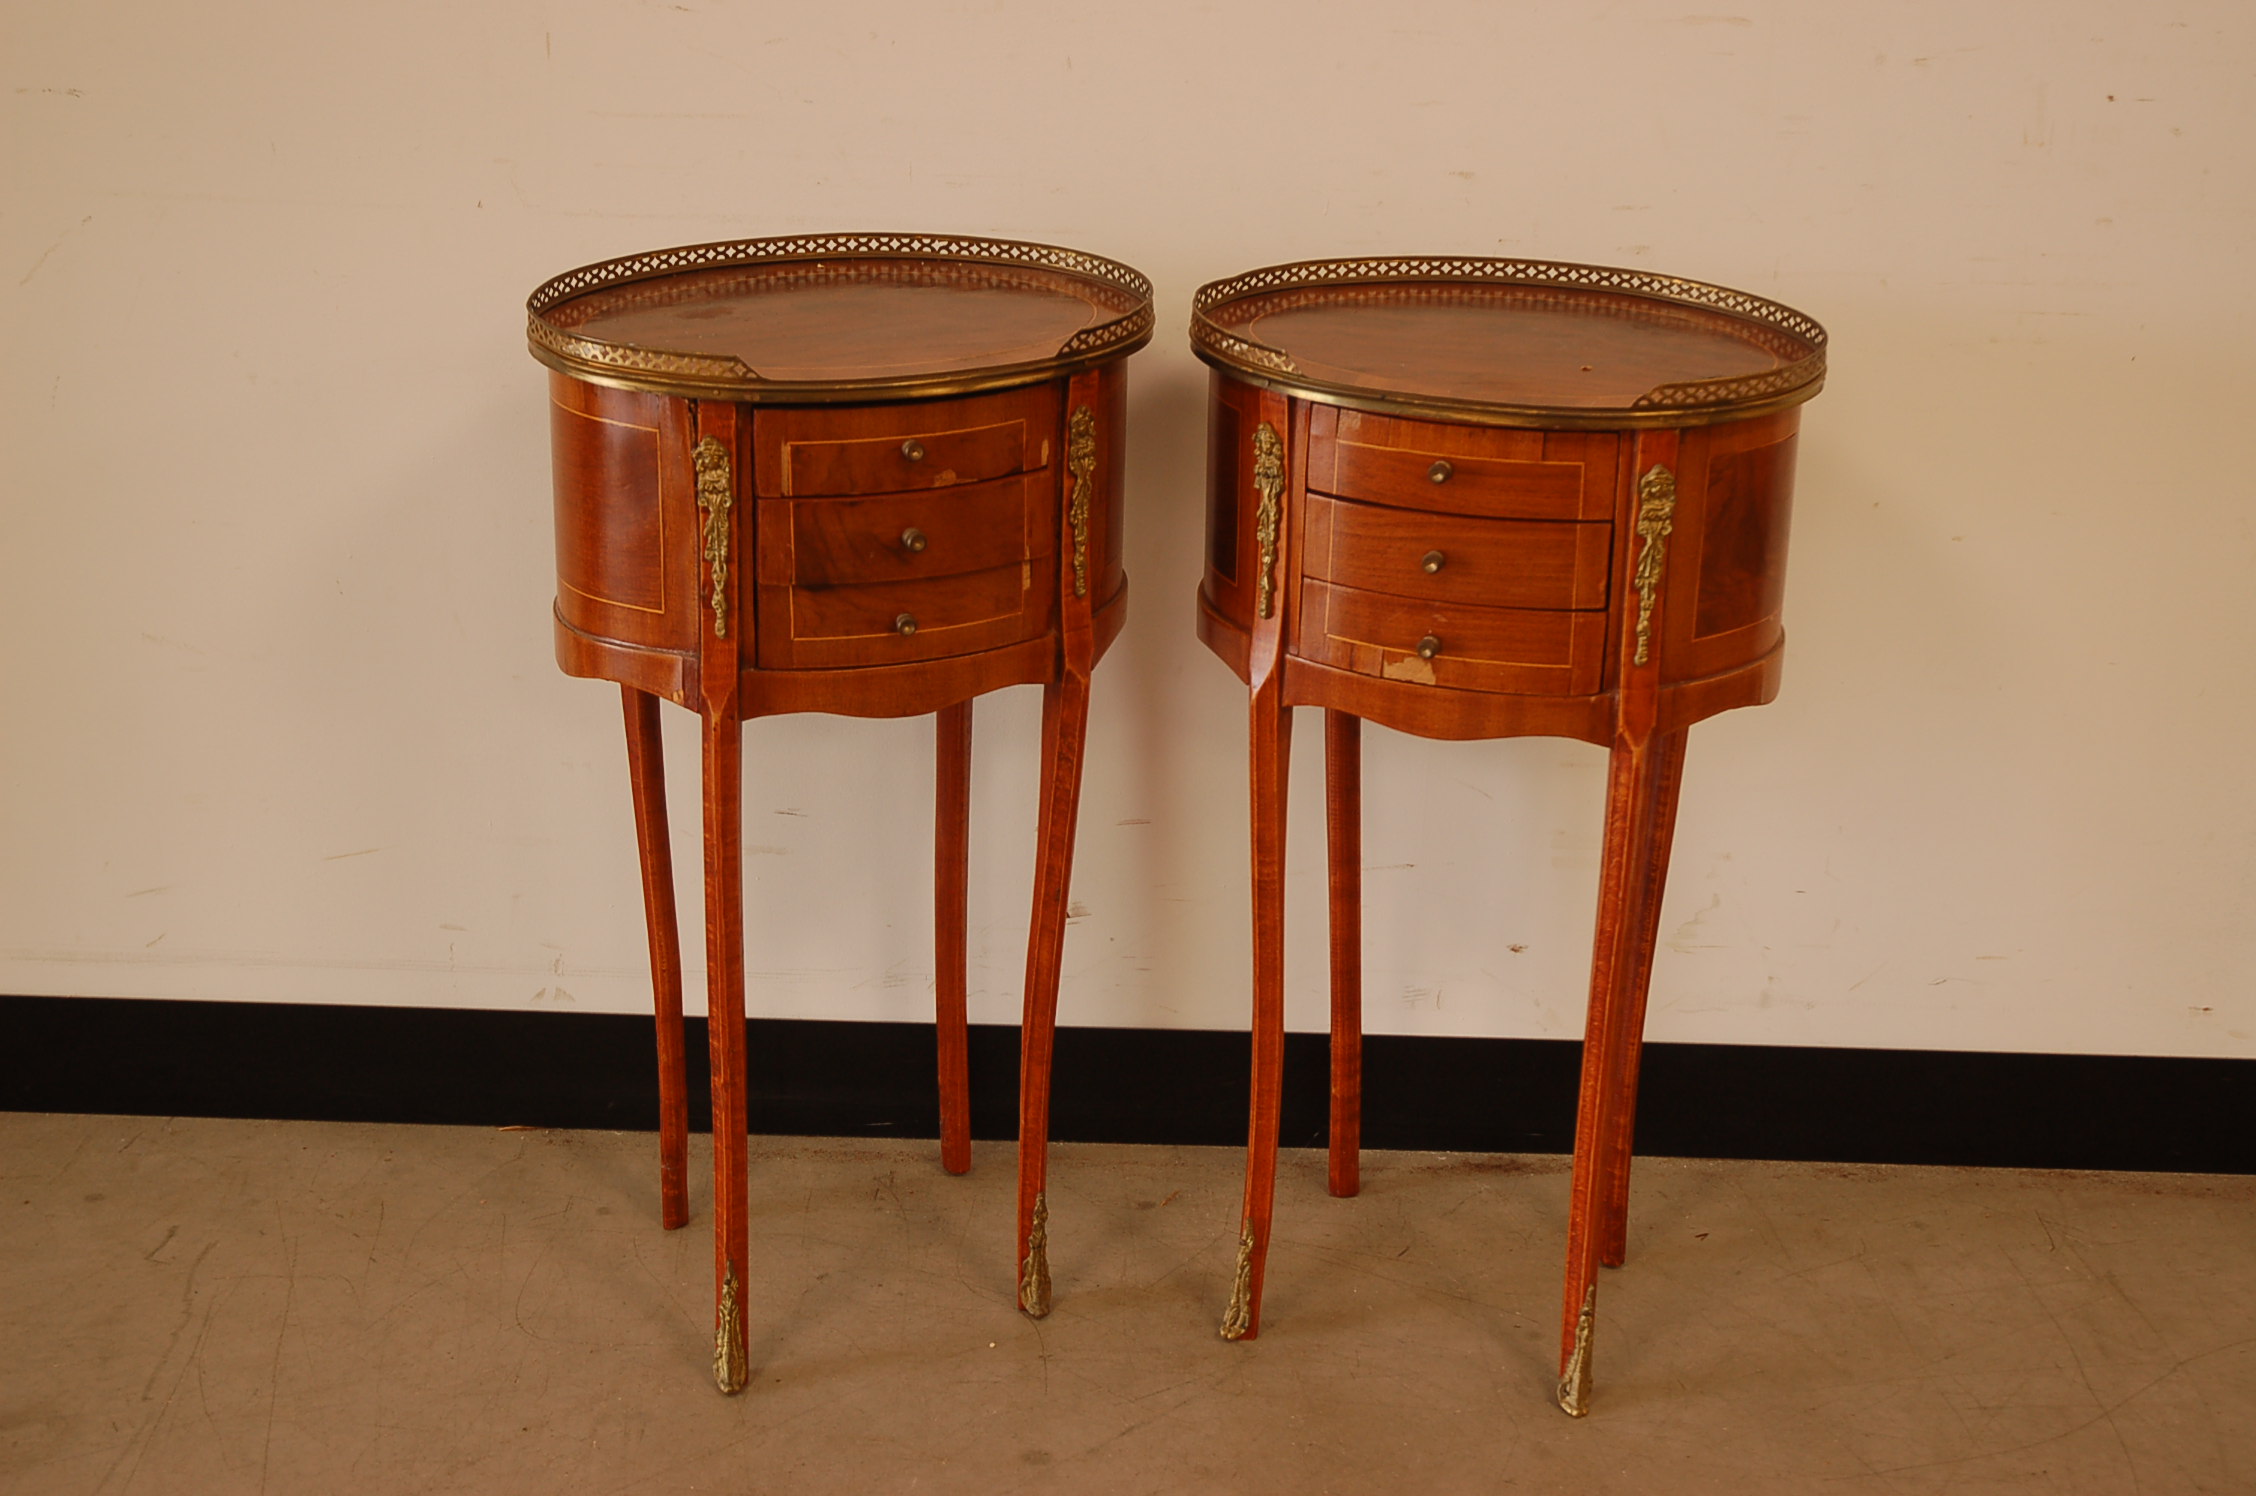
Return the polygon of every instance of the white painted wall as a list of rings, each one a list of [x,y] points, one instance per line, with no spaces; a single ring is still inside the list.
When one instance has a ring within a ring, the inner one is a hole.
[[[1129,632],[1099,675],[1062,1015],[1068,1023],[1230,1028],[1247,1015],[1242,688],[1194,642],[1204,380],[1180,333],[1199,281],[1295,256],[1429,251],[1524,254],[1648,267],[1748,288],[1810,311],[1835,333],[1833,382],[1805,416],[1784,697],[1696,732],[1651,1024],[1664,1040],[2256,1055],[2256,484],[2236,443],[2256,392],[2256,12],[2244,3],[1766,3],[1710,15],[1657,4],[1147,4],[275,3],[30,5],[0,11],[0,349],[0,992],[637,1011],[648,1001],[615,691],[554,670],[544,376],[521,349],[520,303],[541,277],[605,255],[733,235],[895,227],[1033,237],[1125,258],[1159,283],[1162,337],[1133,363]],[[1368,1021],[1376,1032],[1578,1035],[1594,896],[1603,753],[1571,742],[1435,744],[1375,731],[1368,746]],[[929,725],[794,717],[747,734],[752,1011],[876,1020],[929,1014]],[[1015,1015],[1030,871],[1037,702],[1021,689],[978,711],[974,1017]],[[1292,897],[1293,1025],[1323,1023],[1319,730],[1303,713]],[[692,719],[669,712],[684,891],[696,887]]]

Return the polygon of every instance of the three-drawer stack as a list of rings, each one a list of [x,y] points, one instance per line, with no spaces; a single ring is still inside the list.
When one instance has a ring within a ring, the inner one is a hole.
[[[1520,693],[1588,694],[1600,689],[1618,440],[1610,435],[1483,429],[1322,407],[1312,413],[1296,653],[1358,673],[1475,690]]]
[[[757,661],[763,669],[799,669],[870,665],[964,654],[1015,643],[1044,633],[1056,595],[1057,523],[1051,435],[1058,423],[1058,387],[1044,385],[987,396],[909,406],[780,409],[759,413],[755,427]]]

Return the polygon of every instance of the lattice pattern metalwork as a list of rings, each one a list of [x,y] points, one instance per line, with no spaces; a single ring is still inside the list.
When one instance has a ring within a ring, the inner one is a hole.
[[[1270,267],[1202,286],[1194,296],[1190,334],[1195,348],[1219,360],[1258,373],[1292,375],[1299,372],[1290,356],[1230,329],[1215,312],[1254,300],[1265,313],[1321,300],[1330,290],[1345,286],[1382,287],[1379,300],[1446,302],[1482,285],[1607,292],[1723,313],[1744,322],[1753,342],[1787,361],[1777,369],[1754,374],[1662,385],[1638,398],[1629,409],[1643,411],[1709,408],[1762,400],[1815,384],[1824,374],[1828,334],[1815,320],[1781,303],[1730,288],[1631,269],[1535,260],[1470,257],[1392,257],[1307,261]]]
[[[1071,276],[1099,292],[1098,299],[1118,315],[1079,330],[1053,356],[1060,361],[1094,361],[1110,352],[1127,352],[1149,338],[1153,325],[1150,281],[1128,266],[1084,252],[1050,245],[982,237],[891,233],[806,235],[738,240],[678,247],[613,259],[571,270],[542,284],[527,301],[527,338],[535,348],[593,372],[715,388],[762,382],[762,375],[731,355],[677,353],[623,346],[580,336],[546,314],[590,292],[686,273],[802,261],[876,259],[943,261],[1044,270]]]

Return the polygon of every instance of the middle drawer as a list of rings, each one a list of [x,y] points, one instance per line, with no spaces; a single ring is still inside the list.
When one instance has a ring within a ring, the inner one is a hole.
[[[1046,472],[949,489],[866,498],[757,499],[754,573],[757,626],[754,654],[762,669],[814,669],[902,663],[1001,647],[1040,634],[1054,593],[1057,540]]]
[[[967,487],[861,498],[767,499],[758,501],[757,581],[764,586],[854,584],[925,579],[1002,566],[1055,552],[1055,538],[1044,507],[1033,502],[1037,481],[1022,475]]]
[[[1607,606],[1612,524],[1601,522],[1483,519],[1361,503],[1307,494],[1303,568],[1307,576],[1364,590],[1432,601],[1544,610],[1597,610]]]

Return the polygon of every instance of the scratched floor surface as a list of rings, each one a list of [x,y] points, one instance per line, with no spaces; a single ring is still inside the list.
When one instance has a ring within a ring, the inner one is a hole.
[[[1359,1200],[1327,1199],[1318,1154],[1287,1155],[1262,1339],[1232,1346],[1215,1337],[1234,1258],[1238,1155],[1227,1150],[1060,1146],[1050,1188],[1056,1312],[1036,1325],[1011,1308],[1011,1150],[983,1144],[972,1176],[945,1177],[931,1143],[755,1140],[751,1387],[729,1400],[709,1385],[709,1241],[702,1193],[686,1231],[657,1228],[650,1135],[0,1114],[0,1493],[39,1493],[1181,1492],[2022,1493],[2256,1491],[2256,1179],[1648,1161],[1640,1167],[1627,1268],[1602,1280],[1595,1416],[1570,1422],[1549,1402],[1567,1179],[1558,1159],[1370,1154]]]

